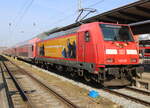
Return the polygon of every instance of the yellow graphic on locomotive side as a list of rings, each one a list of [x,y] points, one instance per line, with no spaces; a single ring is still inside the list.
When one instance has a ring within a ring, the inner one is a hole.
[[[75,34],[74,36],[70,36],[61,38],[56,38],[51,40],[45,41],[38,43],[38,52],[39,56],[43,56],[54,57],[69,58],[76,58],[76,40],[77,36]]]

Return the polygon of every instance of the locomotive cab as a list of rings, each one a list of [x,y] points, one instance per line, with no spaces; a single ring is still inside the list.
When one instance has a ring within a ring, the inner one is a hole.
[[[113,81],[116,83],[117,83],[118,85],[119,78],[122,82],[124,78],[124,82],[122,83],[128,83],[127,81],[131,82],[132,78],[136,76],[138,72],[142,72],[143,71],[142,67],[140,67],[138,66],[139,62],[139,58],[138,49],[137,43],[134,41],[132,33],[130,29],[127,25],[122,25],[104,24],[100,24],[100,29],[102,33],[101,35],[103,38],[103,43],[104,47],[103,51],[104,55],[104,62],[105,68],[103,72],[105,79],[107,79],[109,81],[113,79],[117,79],[118,80],[117,82]],[[107,81],[104,82],[107,84]],[[99,54],[98,54],[99,56],[101,55]]]
[[[102,22],[98,23],[99,22],[92,24],[91,22],[90,29],[88,30],[82,30],[86,31],[84,34],[87,39],[85,37],[85,46],[84,48],[85,52],[87,58],[84,58],[85,62],[91,62],[91,61],[95,63],[95,68],[93,72],[92,79],[93,79],[99,82],[103,82],[106,85],[125,85],[129,84],[133,81],[133,77],[137,77],[137,73],[143,72],[143,67],[139,66],[139,60],[138,47],[136,42],[134,41],[132,32],[131,31],[129,26],[124,24],[118,24],[104,23]],[[90,33],[87,36],[87,31]],[[89,29],[89,25],[87,25],[88,27]],[[82,27],[85,28],[87,27]]]
[[[104,53],[105,57],[104,62],[105,65],[123,65],[138,64],[139,60],[138,52],[138,48],[136,42],[134,41],[131,33],[128,26],[113,25],[107,24],[100,24],[101,29],[102,33],[104,48]]]

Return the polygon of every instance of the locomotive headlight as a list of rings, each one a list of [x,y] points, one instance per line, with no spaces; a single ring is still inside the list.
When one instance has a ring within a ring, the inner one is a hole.
[[[126,52],[127,50],[127,54],[129,54],[133,55],[137,54],[137,50],[131,50],[127,49]]]
[[[106,49],[106,54],[117,54],[117,50],[115,49]]]
[[[127,46],[129,44],[125,43],[124,42],[124,46]]]
[[[136,58],[132,58],[131,57],[130,62],[135,63],[137,62],[137,59]]]
[[[114,61],[114,59],[112,58],[107,58],[106,61],[108,63],[113,63]]]

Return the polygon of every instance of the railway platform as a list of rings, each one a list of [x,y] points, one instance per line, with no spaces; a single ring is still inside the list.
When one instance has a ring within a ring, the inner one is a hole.
[[[149,81],[150,83],[150,72],[144,72],[142,75],[142,79],[145,80]]]
[[[135,79],[136,81],[135,86],[139,88],[145,89],[150,91],[150,67],[147,65],[146,64],[145,72],[142,73],[141,78],[137,79]]]

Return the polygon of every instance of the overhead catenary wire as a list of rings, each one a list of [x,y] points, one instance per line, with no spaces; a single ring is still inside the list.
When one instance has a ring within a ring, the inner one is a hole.
[[[8,27],[9,31],[10,39],[9,41],[12,41],[13,39],[13,35],[15,29],[16,31],[16,28],[20,23],[24,17],[26,13],[27,13],[29,9],[32,5],[34,1],[35,0],[31,0],[29,3],[29,0],[26,0],[23,4],[19,11],[17,15],[13,18],[12,19],[8,24],[9,28]]]
[[[28,5],[29,0],[26,0],[23,4],[19,10],[19,11],[16,15],[16,16],[12,18],[12,22],[10,23],[15,23],[17,20],[19,18],[26,7],[27,3]]]
[[[27,8],[21,8],[24,9],[18,20],[16,24],[16,26],[18,26],[22,20],[29,9],[32,5],[34,1],[35,0],[31,0],[29,4],[27,5],[29,6],[23,6]],[[66,21],[66,20],[70,19],[77,14],[76,13],[75,11],[73,14],[70,14],[68,15],[63,18],[59,19],[56,21],[51,23],[51,25],[54,24],[58,23],[57,22],[61,23]],[[88,6],[88,7],[92,7],[98,4],[99,3],[104,1],[105,0],[101,0],[93,4]]]
[[[77,9],[76,11],[63,17],[64,18],[61,18],[49,24],[49,25],[58,24],[59,21],[59,24],[69,19],[70,19],[78,13]],[[71,18],[71,16],[72,16],[72,17]]]
[[[67,19],[72,18],[70,16],[74,15],[79,12],[77,11],[72,14],[70,14],[66,16],[65,17],[60,19],[55,22],[51,23],[52,24],[56,24],[57,22],[61,23],[59,22],[63,22]],[[95,6],[99,4],[100,3],[104,2],[106,0],[102,0],[98,1],[88,6],[87,7],[87,8]],[[80,5],[78,8],[80,7],[81,9],[81,2]],[[78,1],[78,3],[79,3],[79,2]]]
[[[99,3],[101,3],[105,1],[106,0],[102,0],[98,1],[86,7],[93,7],[97,5],[99,5]]]
[[[28,11],[29,9],[32,5],[34,1],[35,0],[31,0],[30,2],[26,7],[18,20],[17,24],[16,25],[16,26],[19,25],[19,24],[23,19],[25,15]]]
[[[104,2],[106,0],[102,0],[98,1],[86,7],[88,8],[98,5],[100,3]],[[79,9],[83,8],[81,6],[81,1],[79,1],[78,4],[78,6],[79,4],[78,9],[81,8]],[[65,17],[63,18],[57,21],[59,21],[60,24],[60,21],[64,21],[67,17]],[[78,12],[78,11],[77,10],[77,12]]]
[[[28,6],[23,6],[22,10],[24,7],[26,7],[23,11],[18,20],[16,26],[18,26],[24,17],[27,12],[31,6],[33,4],[34,0],[31,0],[29,4],[28,5]],[[76,11],[75,13],[68,15],[63,18],[60,19],[55,22],[51,23],[54,24],[57,22],[61,23],[62,22],[66,21],[66,19],[70,19],[71,17],[69,16],[72,16],[76,14]],[[93,4],[88,6],[88,7],[92,7],[98,4],[99,3],[104,1],[105,0],[101,0]]]
[[[13,27],[17,26],[15,24],[16,21],[17,23],[17,20],[25,8],[27,3],[28,3],[28,0],[26,0],[23,4],[19,10],[19,12],[12,18],[8,24],[8,28],[10,39],[9,41],[12,41],[13,39],[13,30],[14,32]]]
[[[59,19],[56,21],[50,24],[50,25],[55,24],[58,22],[60,23],[66,21],[66,19],[72,18],[69,16],[75,15],[77,12],[79,14],[78,10],[76,11],[72,14],[70,14],[66,16],[63,18]],[[92,7],[98,5],[100,3],[105,1],[106,0],[102,0],[98,1],[86,7],[89,7],[87,8]],[[79,4],[78,9],[81,8],[81,1],[78,1],[78,6]]]

